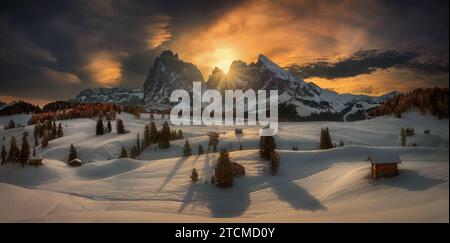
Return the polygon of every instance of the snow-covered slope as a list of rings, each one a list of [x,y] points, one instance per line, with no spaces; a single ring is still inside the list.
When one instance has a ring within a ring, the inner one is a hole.
[[[143,104],[143,91],[139,89],[134,90],[122,88],[96,88],[92,89],[87,89],[82,91],[72,100],[76,102],[87,103],[111,103],[129,105],[139,105]]]
[[[184,140],[172,141],[169,150],[156,150],[152,147],[145,151],[139,160],[117,158],[122,145],[128,148],[135,143],[136,133],[142,133],[150,115],[144,113],[139,120],[126,113],[119,114],[130,133],[121,135],[113,133],[95,137],[95,119],[76,119],[63,121],[64,137],[50,141],[48,148],[38,151],[44,159],[42,167],[22,167],[13,163],[0,167],[0,191],[4,196],[0,197],[0,221],[5,222],[220,222],[449,222],[448,151],[449,136],[448,119],[441,120],[416,113],[405,114],[402,118],[382,117],[352,123],[328,122],[280,123],[279,134],[275,137],[281,160],[280,172],[275,176],[270,175],[266,161],[261,160],[258,153],[259,127],[245,127],[243,135],[236,135],[233,127],[206,126],[171,127],[182,130],[192,147],[195,155],[199,144],[206,146],[208,139],[205,132],[213,130],[220,133],[220,146],[230,149],[230,158],[245,167],[246,175],[235,179],[233,188],[219,189],[208,183],[219,154],[214,153],[181,157]],[[374,181],[370,179],[370,164],[366,159],[372,150],[398,152],[402,161],[399,176]],[[329,127],[333,142],[337,143],[341,140],[347,145],[335,149],[319,151],[319,135],[321,127]],[[71,142],[76,147],[80,157],[86,164],[78,168],[71,168],[65,164]],[[416,129],[416,135],[407,138],[407,142],[418,142],[416,147],[401,147],[399,137],[400,127],[410,127]],[[25,130],[32,132],[33,126],[0,131],[0,137],[6,136],[0,142],[8,147],[10,137],[14,135],[19,138]],[[200,175],[200,181],[193,185],[188,175],[194,166]],[[154,116],[159,128],[164,121],[159,115]],[[423,129],[431,129],[431,134],[423,134]],[[300,151],[290,151],[294,145],[299,147]],[[239,151],[239,145],[243,145],[244,150]]]

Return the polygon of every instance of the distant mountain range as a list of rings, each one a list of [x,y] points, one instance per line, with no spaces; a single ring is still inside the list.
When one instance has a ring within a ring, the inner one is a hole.
[[[180,60],[177,55],[170,51],[164,51],[155,61],[149,72],[144,84],[144,106],[150,110],[166,110],[171,107],[169,100],[172,91],[178,89],[191,90],[193,81],[200,81],[205,88],[222,90],[230,89],[279,90],[279,119],[294,121],[321,120],[339,121],[346,120],[358,120],[365,119],[367,112],[376,107],[382,102],[400,93],[393,92],[380,96],[374,96],[347,94],[339,94],[333,91],[321,88],[315,84],[306,82],[277,65],[264,55],[260,55],[256,63],[248,64],[242,61],[233,61],[227,74],[216,67],[205,82],[199,70],[195,65]]]
[[[340,121],[352,121],[365,119],[368,113],[378,107],[383,102],[398,95],[398,92],[393,92],[380,96],[374,96],[347,94],[339,94],[333,91],[322,88],[311,82],[307,82],[279,66],[264,55],[260,55],[257,61],[248,64],[239,60],[232,63],[227,74],[222,70],[216,67],[205,81],[197,66],[179,59],[178,55],[169,50],[162,52],[160,56],[156,57],[143,84],[143,89],[109,88],[98,88],[82,90],[75,98],[68,101],[52,102],[42,110],[52,110],[70,107],[71,103],[113,103],[123,105],[143,105],[147,110],[160,111],[166,111],[174,105],[170,103],[169,99],[172,92],[177,89],[192,90],[192,83],[196,81],[202,83],[202,90],[211,89],[224,90],[229,89],[278,90],[279,98],[279,120],[284,121],[306,121],[317,120]],[[40,108],[24,102],[16,104],[5,104],[0,102],[0,114],[40,112]]]
[[[123,105],[143,105],[143,91],[139,89],[133,89],[135,90],[123,88],[95,88],[93,89],[88,89],[81,91],[74,99],[70,100],[74,102],[85,103],[113,103]]]

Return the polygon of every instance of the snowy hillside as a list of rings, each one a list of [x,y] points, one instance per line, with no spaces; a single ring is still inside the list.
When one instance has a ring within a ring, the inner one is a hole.
[[[139,120],[123,112],[121,117],[130,133],[122,135],[113,133],[95,137],[95,121],[90,119],[78,119],[63,121],[64,137],[50,141],[49,147],[39,152],[44,159],[44,166],[22,168],[15,163],[0,167],[0,192],[4,195],[0,199],[0,222],[225,222],[449,222],[448,148],[449,140],[448,121],[412,113],[406,114],[403,118],[383,117],[351,123],[331,122],[281,123],[276,140],[281,159],[280,172],[275,176],[271,176],[266,162],[260,159],[257,148],[259,139],[257,127],[245,127],[243,135],[235,135],[233,127],[171,127],[183,130],[196,155],[198,143],[206,146],[207,140],[206,132],[212,130],[221,133],[219,146],[226,147],[231,151],[230,158],[245,167],[246,175],[235,179],[234,186],[228,189],[219,189],[208,182],[219,155],[214,153],[181,157],[184,140],[172,141],[170,149],[154,151],[152,147],[145,151],[140,160],[117,159],[121,146],[128,147],[134,143],[138,132],[142,134],[144,125],[148,123],[148,114],[143,114]],[[398,152],[402,160],[399,176],[375,180],[370,179],[370,164],[367,160],[368,154],[373,150]],[[318,151],[320,127],[329,127],[333,142],[338,143],[341,139],[347,146]],[[401,127],[410,127],[416,129],[416,135],[408,138],[408,142],[417,142],[417,147],[400,147],[399,132]],[[66,162],[71,142],[77,148],[79,156],[86,164],[77,168],[68,167]],[[0,132],[6,139],[2,143],[8,147],[11,135],[19,136],[25,130],[32,132],[32,126]],[[194,185],[189,178],[189,173],[194,166],[199,173],[200,181]],[[160,128],[163,120],[156,114],[156,122]],[[423,129],[431,129],[430,134],[423,134]],[[294,145],[299,147],[299,151],[290,151]],[[244,150],[238,151],[242,143]]]

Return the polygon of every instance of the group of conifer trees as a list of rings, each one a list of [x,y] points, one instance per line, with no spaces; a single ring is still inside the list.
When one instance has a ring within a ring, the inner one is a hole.
[[[159,131],[157,128],[154,121],[152,121],[145,126],[143,134],[145,134],[141,140],[139,132],[137,135],[136,143],[130,149],[129,154],[123,145],[120,152],[120,158],[125,158],[129,157],[135,159],[137,159],[142,152],[146,149],[152,145],[156,146],[160,149],[166,149],[170,147],[170,141],[184,138],[182,130],[171,130],[168,122],[166,120],[163,124],[162,128]]]
[[[10,142],[9,150],[7,153],[5,146],[6,145],[2,145],[1,152],[0,151],[1,160],[0,164],[3,165],[7,164],[8,162],[15,163],[20,163],[23,167],[28,163],[30,155],[30,146],[28,142],[28,138],[29,134],[25,131],[22,135],[22,142],[20,148],[19,147],[16,140],[15,136],[12,136]],[[36,154],[35,149],[33,149],[34,156]]]
[[[7,152],[5,145],[2,145],[1,152],[0,151],[1,159],[1,165],[7,164],[9,162],[16,163],[20,163],[23,167],[28,163],[30,156],[30,149],[31,147],[28,141],[29,134],[26,130],[22,135],[21,144],[20,149],[17,143],[15,136],[11,136],[9,149]],[[56,124],[56,122],[47,120],[43,123],[38,121],[35,125],[33,132],[34,142],[32,153],[33,156],[36,156],[36,147],[40,145],[38,140],[41,139],[41,147],[44,148],[48,146],[49,141],[58,138],[63,137],[64,133],[63,128],[61,123]]]
[[[321,150],[326,149],[330,149],[335,147],[332,142],[329,131],[328,127],[321,129],[320,140],[320,148]]]
[[[449,88],[435,88],[431,88],[423,89],[421,88],[413,90],[409,92],[398,95],[391,98],[386,101],[378,107],[369,113],[369,115],[374,116],[381,116],[385,115],[394,114],[398,117],[401,117],[401,114],[408,111],[412,111],[417,110],[424,114],[429,113],[434,116],[438,117],[440,119],[449,117]]]

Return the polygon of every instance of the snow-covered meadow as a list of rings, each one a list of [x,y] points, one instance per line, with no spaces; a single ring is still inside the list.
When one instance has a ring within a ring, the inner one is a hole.
[[[321,122],[281,123],[276,139],[277,147],[281,160],[280,172],[275,176],[270,175],[266,161],[261,160],[257,151],[259,140],[258,127],[244,127],[244,134],[236,135],[233,127],[170,127],[174,129],[181,129],[191,145],[194,155],[188,158],[182,157],[183,140],[172,141],[170,149],[154,151],[153,146],[144,152],[139,160],[118,159],[120,148],[124,145],[127,149],[135,143],[137,132],[142,136],[145,124],[149,123],[149,115],[144,113],[139,120],[124,112],[121,117],[130,133],[121,135],[114,133],[95,136],[95,120],[81,119],[63,121],[64,137],[50,141],[48,148],[38,151],[44,159],[43,166],[22,168],[15,163],[0,167],[0,222],[7,222],[449,222],[449,159],[448,148],[449,142],[448,119],[442,120],[416,113],[405,114],[403,118],[383,117],[356,122]],[[197,148],[200,143],[206,148],[208,140],[207,131],[220,132],[220,146],[229,149],[231,159],[245,167],[246,175],[235,179],[233,188],[219,190],[209,182],[218,154],[212,153],[197,156]],[[370,163],[366,160],[371,150],[392,150],[398,152],[403,162],[399,165],[400,173],[397,177],[370,180]],[[337,144],[342,140],[346,145],[329,150],[318,150],[321,127],[329,127],[333,142]],[[10,137],[14,134],[20,143],[21,135],[26,129],[32,134],[33,126],[0,131],[0,142],[8,148]],[[66,165],[70,144],[74,144],[84,165],[76,169]],[[415,128],[416,135],[407,138],[407,144],[416,146],[401,147],[399,136],[401,127]],[[189,174],[195,166],[201,180],[194,184],[190,181]],[[159,116],[155,116],[158,129],[163,121]],[[431,134],[424,134],[424,129],[431,129]],[[292,146],[297,146],[300,151],[292,151]],[[6,121],[16,117],[2,117]],[[30,145],[35,142],[30,135]]]

